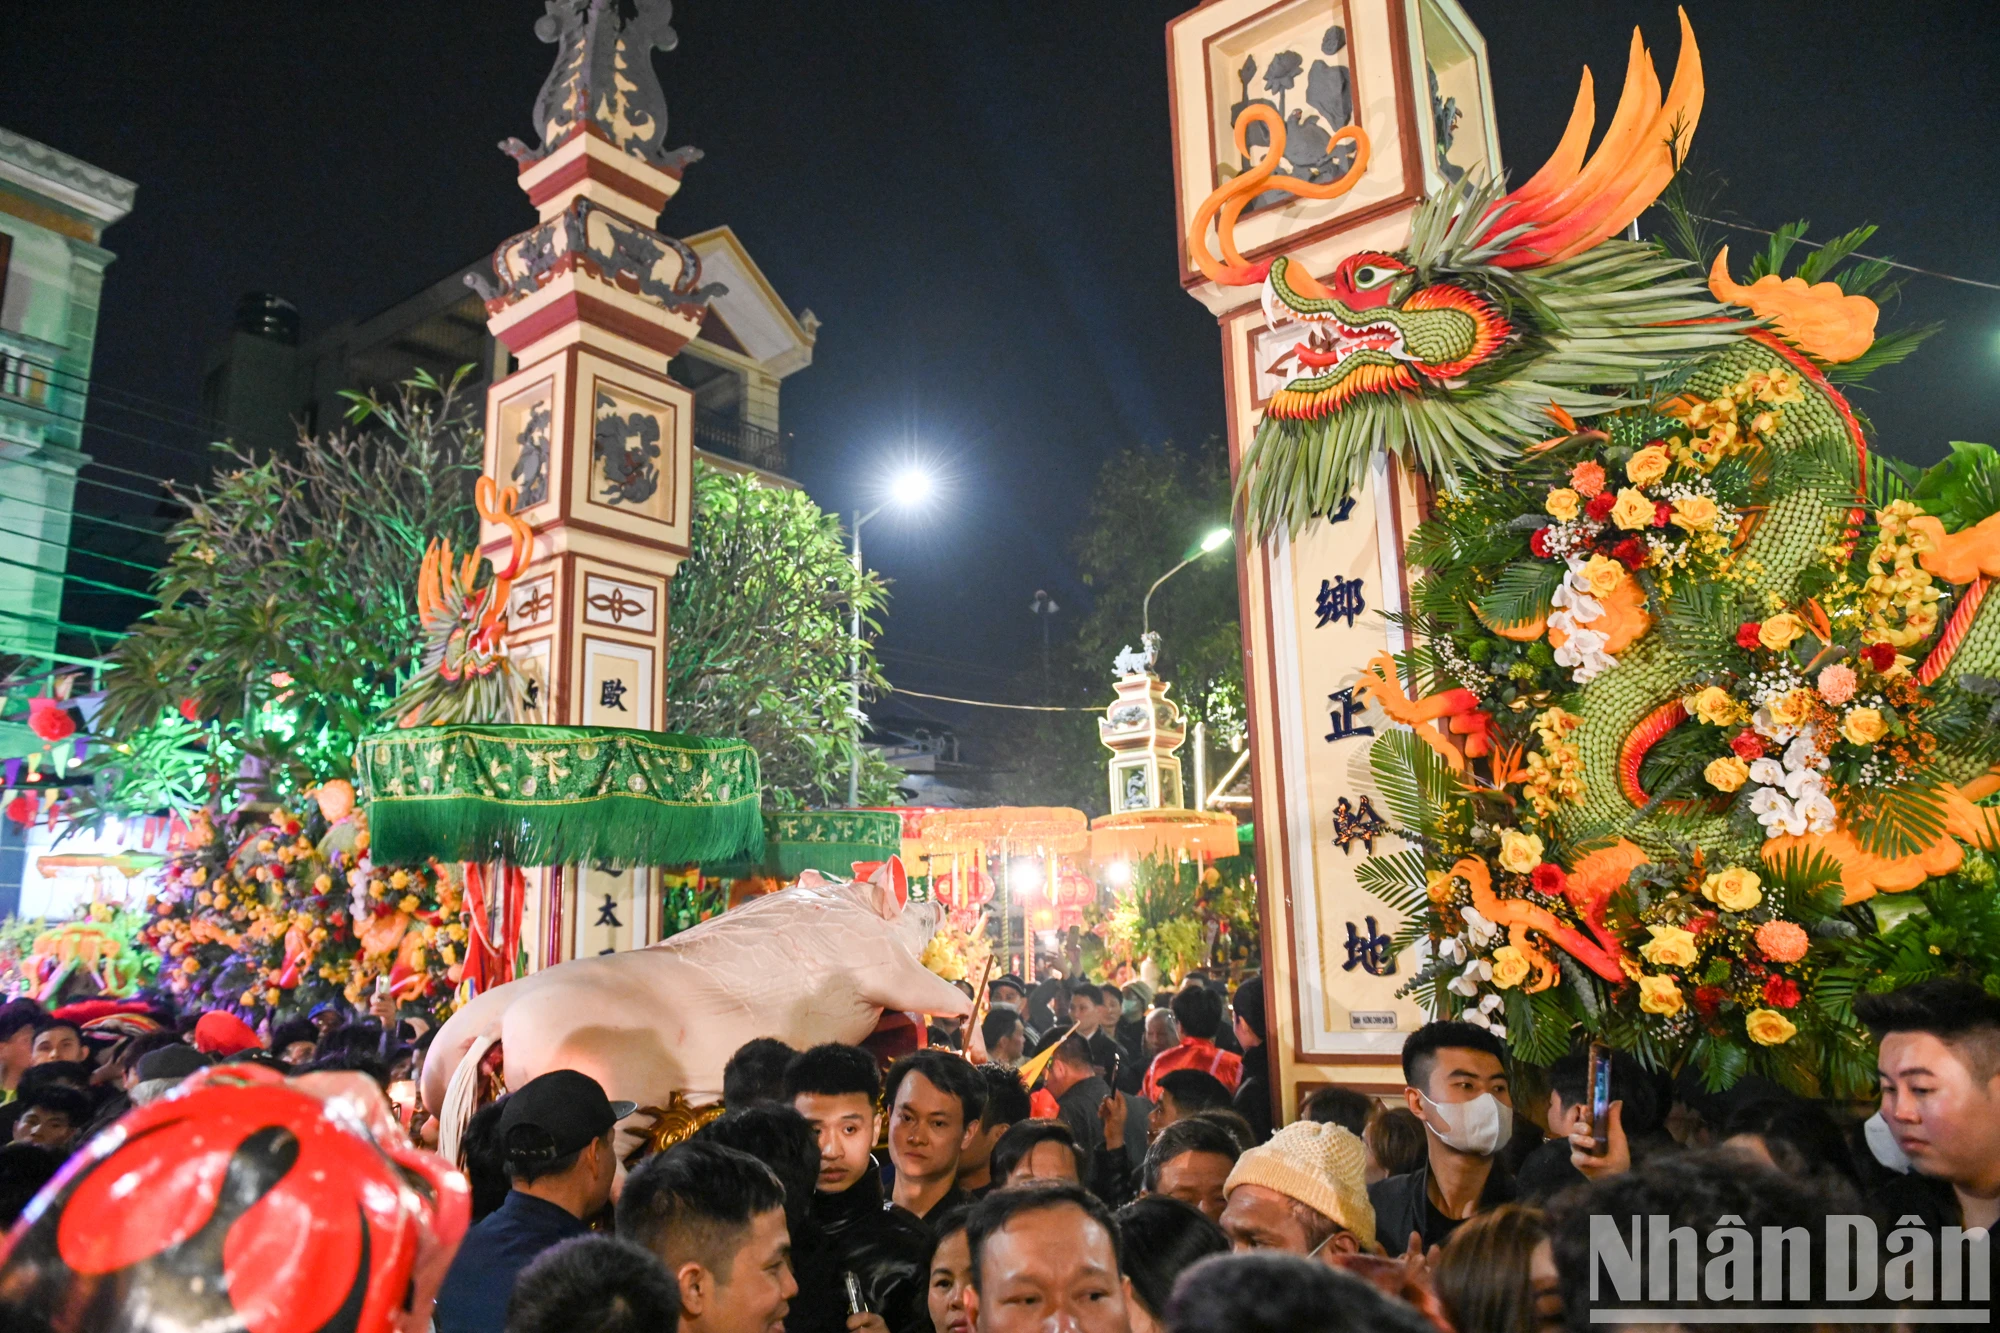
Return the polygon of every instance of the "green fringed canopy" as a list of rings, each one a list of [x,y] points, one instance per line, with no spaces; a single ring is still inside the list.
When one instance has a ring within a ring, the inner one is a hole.
[[[377,732],[362,739],[359,768],[368,804],[371,855],[382,864],[418,860],[507,861],[524,866],[598,863],[667,866],[753,856],[763,845],[759,765],[748,743],[617,728],[510,725],[446,725]]]
[[[885,860],[899,853],[901,845],[901,816],[893,811],[831,810],[827,811],[769,812],[764,815],[765,840],[759,856],[703,864],[705,873],[722,878],[739,878],[755,874],[790,880],[810,868],[832,877],[849,878],[853,863]]]

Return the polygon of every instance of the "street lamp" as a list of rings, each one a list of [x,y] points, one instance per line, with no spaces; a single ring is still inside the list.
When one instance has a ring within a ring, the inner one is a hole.
[[[936,485],[933,475],[923,466],[911,465],[900,469],[890,480],[887,500],[866,511],[853,510],[851,529],[851,562],[858,580],[864,571],[861,543],[861,531],[864,524],[890,505],[905,509],[918,508],[933,495]],[[859,652],[861,625],[860,605],[857,598],[851,609],[850,706],[853,745],[851,758],[847,808],[858,807],[861,760],[861,676]]]
[[[1231,541],[1233,536],[1231,529],[1224,527],[1213,530],[1204,537],[1194,551],[1156,580],[1149,588],[1142,602],[1142,633],[1150,632],[1149,612],[1150,600],[1154,592],[1170,578],[1188,565],[1205,555],[1220,549]]]

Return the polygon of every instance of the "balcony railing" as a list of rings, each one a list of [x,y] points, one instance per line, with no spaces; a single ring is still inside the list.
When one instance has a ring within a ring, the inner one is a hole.
[[[16,347],[0,341],[0,397],[40,409],[53,411],[52,394],[52,366],[25,353]]]
[[[693,428],[694,445],[704,450],[767,471],[784,475],[788,464],[788,452],[784,438],[776,432],[713,412],[696,410]]]

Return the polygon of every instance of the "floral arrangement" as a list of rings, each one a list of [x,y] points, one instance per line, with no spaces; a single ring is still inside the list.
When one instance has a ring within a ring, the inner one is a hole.
[[[261,819],[247,813],[230,820],[203,809],[192,819],[186,851],[166,867],[160,888],[147,904],[153,916],[143,937],[163,957],[162,982],[185,1006],[196,1009],[228,1007],[253,1020],[302,1018],[321,1002],[339,1000],[363,1008],[381,978],[400,1001],[430,1005],[439,1018],[449,1009],[467,944],[461,883],[441,865],[378,867],[369,858],[364,816],[354,811],[331,823],[319,809],[299,815],[280,809]]]
[[[1356,687],[1406,727],[1379,735],[1369,756],[1385,802],[1408,846],[1363,863],[1362,883],[1405,916],[1395,947],[1429,946],[1406,994],[1503,1036],[1523,1059],[1552,1060],[1586,1032],[1667,1071],[1693,1068],[1718,1089],[1753,1071],[1805,1093],[1858,1094],[1871,1084],[1872,1052],[1851,1011],[1852,995],[1919,974],[1909,941],[1945,914],[1949,933],[1977,904],[1994,921],[1992,864],[1974,849],[2000,844],[2000,813],[1981,804],[2000,790],[2000,659],[1975,630],[1987,580],[2000,575],[2000,453],[1970,444],[1925,472],[1873,456],[1814,348],[1764,333],[1661,374],[1637,403],[1583,426],[1552,405],[1557,432],[1502,472],[1440,497],[1408,548],[1423,572],[1404,623],[1422,642],[1396,660],[1384,654]],[[1985,974],[1929,933],[1938,970]]]
[[[1149,959],[1163,975],[1178,976],[1195,967],[1214,966],[1237,970],[1255,966],[1259,942],[1253,859],[1246,856],[1219,858],[1206,866],[1149,856],[1134,863],[1131,886],[1114,891],[1112,909],[1099,921],[1092,922],[1105,941],[1104,967],[1113,970],[1126,966],[1136,970]]]

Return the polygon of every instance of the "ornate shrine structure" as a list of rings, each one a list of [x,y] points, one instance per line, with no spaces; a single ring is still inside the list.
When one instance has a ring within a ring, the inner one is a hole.
[[[704,280],[693,248],[654,227],[700,150],[666,147],[667,110],[651,57],[678,44],[667,0],[639,0],[632,14],[602,0],[556,0],[535,29],[559,54],[534,106],[539,145],[503,142],[540,221],[495,250],[491,278],[467,277],[485,303],[489,329],[516,357],[519,369],[492,384],[487,396],[485,475],[519,490],[518,512],[533,534],[532,554],[513,586],[506,647],[527,685],[527,722],[664,730],[670,580],[690,545],[695,394],[667,374],[668,360],[699,333],[711,299],[727,289]],[[656,871],[584,865],[533,871],[521,930],[530,970],[577,955],[642,945],[658,938]],[[504,526],[482,526],[482,551],[497,556],[509,542]]]

